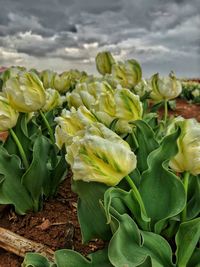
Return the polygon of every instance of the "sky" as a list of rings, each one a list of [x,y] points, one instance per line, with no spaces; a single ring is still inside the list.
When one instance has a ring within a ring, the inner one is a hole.
[[[0,0],[0,65],[6,66],[17,65],[24,66],[28,68],[35,68],[39,70],[50,69],[60,72],[71,69],[85,70],[91,73],[95,73],[95,56],[100,51],[110,51],[116,59],[121,61],[133,58],[139,61],[142,67],[144,77],[148,77],[157,72],[166,76],[172,69],[180,77],[200,77],[200,0],[194,0],[124,0],[4,0]]]

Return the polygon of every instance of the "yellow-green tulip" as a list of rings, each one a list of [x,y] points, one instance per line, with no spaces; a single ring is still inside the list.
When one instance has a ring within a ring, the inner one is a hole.
[[[150,93],[152,90],[151,81],[146,79],[142,79],[134,88],[134,92],[142,98],[144,95],[149,94],[150,94]]]
[[[66,160],[71,166],[73,173],[73,180],[82,180],[88,182],[98,182],[103,183],[110,186],[114,186],[118,184],[123,178],[136,168],[136,164],[137,162],[135,154],[131,150],[128,144],[116,134],[102,124],[98,123],[94,123],[86,129],[84,135],[74,138],[72,144],[69,146],[67,146],[67,151]]]
[[[131,92],[130,90],[126,89],[116,89],[115,92],[114,96],[116,105],[116,117],[127,121],[134,121],[142,118],[143,111],[142,104],[140,101],[139,96],[136,95]]]
[[[40,109],[44,106],[46,99],[45,91],[43,85],[41,81],[35,73],[27,72],[21,72],[23,73],[19,73],[16,77],[11,78],[7,80],[5,86],[3,90],[6,94],[10,104],[13,108],[20,112],[31,112],[36,111]]]
[[[44,88],[46,89],[50,88],[54,88],[54,78],[56,74],[56,73],[50,70],[45,70],[43,71],[39,74],[40,78],[43,83]]]
[[[77,135],[81,131],[88,125],[98,120],[95,117],[86,107],[82,106],[80,106],[77,111],[73,106],[70,111],[69,111],[65,109],[63,110],[61,116],[60,116],[54,119],[57,123],[57,125],[55,131],[55,137],[57,146],[60,148],[65,144],[70,144],[72,140],[73,137]]]
[[[180,81],[178,81],[173,73],[169,73],[171,74],[168,77],[160,78],[158,74],[153,75],[151,79],[152,90],[151,94],[151,98],[157,102],[163,101],[164,100],[168,100],[176,98],[181,92],[182,90],[182,86]]]
[[[85,83],[81,83],[77,84],[76,88],[70,93],[67,94],[67,98],[69,107],[73,107],[77,108],[82,105],[83,105],[90,110],[91,109],[92,109],[97,102],[97,100],[102,93],[108,91],[106,90],[110,90],[110,86],[108,83],[104,82],[93,82],[89,83],[83,82]]]
[[[9,129],[13,128],[16,124],[18,119],[19,113],[11,107],[8,101],[5,97],[1,96],[0,97],[0,132],[7,131]]]
[[[54,89],[49,88],[45,90],[46,97],[46,101],[44,106],[42,107],[42,111],[47,112],[57,107],[62,105],[62,99],[59,93],[59,92]]]
[[[133,60],[128,60],[123,63],[124,62],[119,62],[115,64],[112,65],[112,73],[113,77],[117,79],[118,81],[122,86],[123,87],[131,89],[141,80],[142,74],[142,70],[139,64],[136,60],[132,59]]]
[[[171,160],[169,164],[171,168],[177,172],[189,172],[194,175],[196,175],[200,174],[200,123],[199,123],[194,119],[184,119],[186,120],[181,120],[176,124],[179,125],[181,129],[181,133],[177,141],[178,147],[178,152],[176,156]]]
[[[107,51],[103,52],[99,52],[96,57],[95,59],[96,63],[96,67],[99,73],[103,75],[108,74],[110,74],[112,70],[112,66],[115,62],[115,61],[111,53]]]

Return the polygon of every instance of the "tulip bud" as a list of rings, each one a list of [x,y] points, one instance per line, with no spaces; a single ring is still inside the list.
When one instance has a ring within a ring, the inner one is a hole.
[[[119,82],[122,86],[122,87],[131,89],[141,80],[142,74],[142,70],[139,64],[136,60],[132,59],[133,60],[128,60],[123,63],[124,62],[118,62],[117,64],[113,64],[112,67],[112,74]]]
[[[50,70],[45,70],[40,73],[40,78],[42,82],[45,89],[51,88],[55,88],[53,87],[54,85],[53,86],[54,79],[54,75],[55,77],[56,73]]]
[[[63,73],[59,75],[57,73],[54,77],[53,82],[53,88],[54,88],[61,93],[65,93],[70,89],[71,85],[71,77],[70,72],[63,72]]]
[[[31,112],[36,111],[40,109],[44,106],[46,98],[45,93],[45,91],[42,83],[38,77],[35,73],[27,72],[21,72],[15,77],[11,78],[7,81],[3,90],[6,94],[10,104],[13,108],[20,112]]]
[[[178,81],[173,73],[172,72],[169,76],[169,77],[160,78],[158,73],[152,76],[151,81],[152,89],[151,98],[157,102],[163,101],[164,100],[168,100],[176,98],[181,92],[182,90],[182,86],[180,81]]]
[[[116,108],[116,117],[128,121],[134,121],[142,118],[143,111],[142,104],[140,101],[139,96],[136,95],[131,92],[130,90],[126,89],[116,89],[114,97],[115,98]]]
[[[112,131],[100,123],[94,123],[85,130],[84,134],[78,138],[74,138],[72,144],[69,146],[67,146],[67,151],[66,160],[71,166],[73,173],[73,180],[82,180],[88,182],[98,182],[103,183],[110,186],[114,186],[118,184],[123,178],[136,168],[136,164],[137,162],[135,154],[131,150],[127,142],[126,142],[116,134]]]
[[[18,112],[11,107],[8,101],[5,97],[1,96],[0,97],[0,132],[6,131],[11,128],[12,128],[16,125],[18,118],[19,115]]]
[[[57,107],[62,105],[62,100],[60,94],[54,89],[48,88],[45,92],[46,96],[46,100],[45,104],[42,108],[42,111],[47,112]]]
[[[96,67],[99,73],[103,75],[107,74],[106,73],[110,74],[112,70],[112,66],[115,62],[114,58],[113,57],[110,52],[104,51],[106,52],[102,52],[98,53],[95,60],[96,60]]]
[[[181,129],[181,133],[177,141],[178,148],[178,152],[176,156],[172,159],[171,160],[169,164],[170,167],[177,172],[185,172],[185,171],[189,172],[194,175],[196,175],[200,174],[200,123],[199,123],[194,119],[184,119],[186,120],[181,120],[176,124],[179,125]]]

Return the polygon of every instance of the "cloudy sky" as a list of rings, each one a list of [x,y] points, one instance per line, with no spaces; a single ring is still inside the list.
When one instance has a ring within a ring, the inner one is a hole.
[[[124,0],[20,0],[0,0],[0,65],[8,66],[13,65],[22,65],[30,68],[35,67],[40,70],[48,68],[59,72],[72,68],[76,68],[94,73],[95,67],[95,56],[98,51],[107,50],[111,51],[118,61],[135,57],[142,65],[144,76],[147,77],[156,72],[166,75],[173,69],[180,77],[200,77],[200,0],[194,0]]]

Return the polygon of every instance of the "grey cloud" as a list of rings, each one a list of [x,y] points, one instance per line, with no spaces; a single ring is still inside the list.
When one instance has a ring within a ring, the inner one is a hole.
[[[164,72],[173,65],[185,72],[191,73],[193,70],[197,75],[199,71],[198,63],[199,57],[200,0],[194,0],[189,1],[171,0],[167,1],[161,0],[153,0],[149,1],[143,0],[65,0],[42,0],[38,1],[22,0],[18,1],[10,0],[1,0],[0,19],[0,59],[3,58],[1,62],[5,62],[7,57],[7,62],[23,62],[27,65],[30,61],[39,66],[41,61],[44,66],[50,64],[46,68],[54,67],[54,61],[58,68],[69,65],[85,66],[89,69],[94,68],[94,58],[97,52],[103,50],[109,50],[119,59],[131,57],[135,57],[141,62],[146,74],[157,68]],[[190,57],[190,66],[184,65]]]

